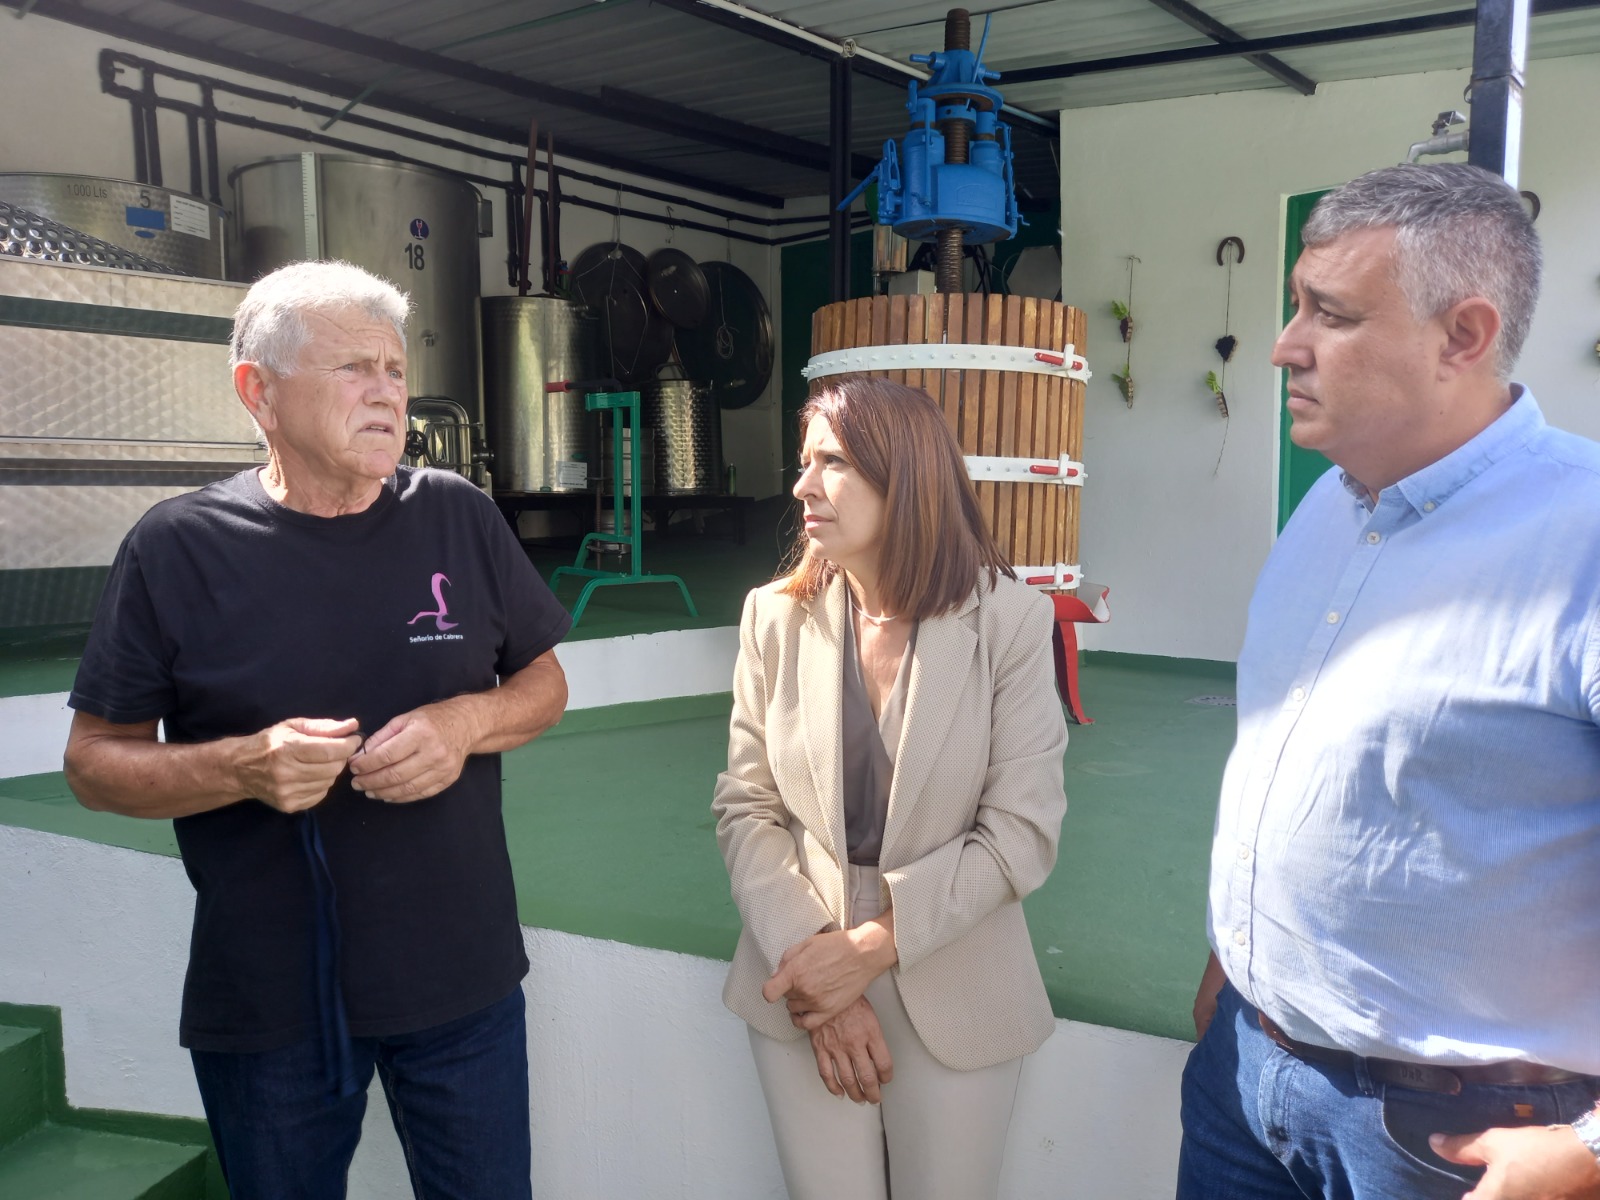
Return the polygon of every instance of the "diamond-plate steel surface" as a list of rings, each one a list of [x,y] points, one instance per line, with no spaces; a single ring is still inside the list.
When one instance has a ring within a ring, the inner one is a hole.
[[[104,462],[110,464],[138,463],[156,461],[163,463],[229,463],[241,466],[266,462],[265,446],[239,443],[219,443],[186,445],[167,442],[154,443],[141,440],[118,442],[109,440],[75,439],[69,441],[10,438],[0,435],[0,467],[14,460],[56,460]]]
[[[175,273],[175,269],[69,227],[0,199],[0,253],[50,263],[70,263],[165,274]]]
[[[94,616],[110,568],[103,566],[93,567],[48,569],[0,570],[0,630],[46,625],[55,626],[90,622]]]
[[[12,486],[0,488],[0,569],[101,566],[110,564],[121,541],[131,527],[156,502],[194,489],[182,487],[97,487]]]
[[[0,327],[0,435],[43,437],[253,443],[255,439],[250,419],[233,392],[225,346],[41,329]]]
[[[225,345],[9,325],[0,327],[0,460],[89,460],[125,463],[237,463],[242,467],[262,459],[253,424],[232,390]],[[86,619],[102,573],[128,530],[152,504],[192,488],[136,481],[74,486],[22,483],[0,486],[0,606],[13,624]],[[0,257],[0,296],[229,319],[246,289],[239,285]]]
[[[659,380],[647,386],[642,397],[642,423],[656,431],[656,489],[665,494],[696,494],[719,493],[724,490],[720,409],[709,387],[682,380]]]
[[[187,274],[221,279],[225,274],[225,238],[222,208],[155,185],[75,175],[0,173],[0,200]]]
[[[248,289],[246,285],[217,280],[170,277],[86,266],[46,263],[0,256],[0,295],[135,308],[231,318]]]

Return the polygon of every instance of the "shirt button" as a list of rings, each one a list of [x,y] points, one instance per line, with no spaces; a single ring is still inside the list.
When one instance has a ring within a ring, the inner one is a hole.
[[[1369,544],[1378,544],[1381,540],[1381,536],[1378,532],[1374,531],[1366,534],[1366,539]]]
[[[1245,946],[1248,940],[1246,932],[1241,929],[1235,931],[1234,940],[1235,944],[1241,947]]]
[[[1291,693],[1291,698],[1296,701],[1303,701],[1306,696],[1306,690],[1302,687],[1295,687]]]
[[[1435,510],[1436,506],[1435,502],[1430,500],[1424,503],[1422,507],[1424,512],[1431,512]]]
[[[1340,615],[1337,611],[1329,611],[1326,616],[1326,620],[1330,625],[1339,623]]]
[[[1239,845],[1237,852],[1238,859],[1242,862],[1248,862],[1251,856],[1251,851],[1249,847],[1245,845]]]

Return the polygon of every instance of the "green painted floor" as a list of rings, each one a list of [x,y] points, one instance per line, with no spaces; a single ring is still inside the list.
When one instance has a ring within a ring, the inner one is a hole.
[[[1058,865],[1049,883],[1027,902],[1030,925],[1054,1008],[1063,1017],[1178,1038],[1191,1036],[1189,1009],[1206,952],[1203,930],[1207,861],[1217,790],[1234,729],[1234,708],[1191,703],[1196,697],[1233,695],[1232,665],[1092,653],[1082,669],[1082,695],[1095,725],[1073,728],[1065,762],[1069,804]],[[727,694],[576,712],[540,741],[505,756],[506,816],[523,922],[578,934],[720,958],[730,957],[739,928],[708,812],[713,778],[725,762]],[[159,853],[176,853],[169,824],[91,813],[75,805],[58,773],[0,781],[0,822]]]
[[[0,1196],[31,1200],[194,1200],[205,1195],[205,1153],[197,1148],[67,1126],[43,1124],[0,1154]]]
[[[0,1003],[0,1197],[19,1200],[226,1200],[226,1189],[204,1120],[99,1109],[78,1109],[66,1103],[65,1065],[59,1008]]]
[[[747,511],[745,545],[738,545],[731,535],[731,518],[726,514],[707,514],[704,534],[692,533],[683,522],[673,524],[670,537],[646,533],[642,559],[644,572],[679,574],[685,581],[700,616],[689,619],[679,589],[666,583],[597,587],[571,637],[578,639],[610,637],[672,629],[737,625],[747,591],[772,579],[793,544],[794,532],[788,523],[791,502],[785,497],[756,502]],[[548,581],[556,567],[574,564],[576,538],[570,544],[529,546],[529,555]],[[562,579],[555,594],[570,609],[575,605],[584,585],[578,579]],[[618,570],[624,565],[619,556],[609,556],[602,562],[589,565]]]

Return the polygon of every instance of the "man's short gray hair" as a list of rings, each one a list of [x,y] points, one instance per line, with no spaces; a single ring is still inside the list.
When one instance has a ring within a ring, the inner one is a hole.
[[[1540,288],[1542,256],[1539,238],[1516,190],[1490,171],[1463,163],[1389,166],[1366,174],[1334,190],[1317,203],[1301,234],[1305,247],[1322,246],[1353,230],[1383,227],[1396,228],[1394,267],[1396,279],[1416,320],[1428,320],[1471,296],[1483,296],[1496,306],[1503,324],[1494,349],[1496,369],[1507,380],[1528,335]]]
[[[340,261],[306,261],[289,264],[264,276],[251,287],[235,313],[230,349],[230,368],[242,362],[256,362],[282,377],[294,374],[300,366],[300,355],[312,337],[304,316],[309,313],[333,314],[355,310],[374,321],[390,321],[404,349],[405,323],[411,307],[408,297],[388,282],[355,265]]]

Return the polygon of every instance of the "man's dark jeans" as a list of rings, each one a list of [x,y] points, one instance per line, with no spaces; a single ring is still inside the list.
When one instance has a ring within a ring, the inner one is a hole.
[[[1376,1083],[1363,1070],[1302,1061],[1277,1045],[1261,1030],[1257,1013],[1231,985],[1225,985],[1211,1026],[1189,1057],[1182,1083],[1183,1138],[1177,1194],[1180,1200],[1459,1200],[1483,1171],[1439,1159],[1428,1146],[1428,1134],[1476,1132],[1489,1127],[1570,1122],[1595,1103],[1595,1085],[1588,1081],[1529,1087],[1468,1085],[1456,1096]]]
[[[192,1058],[206,1113],[233,1200],[343,1200],[347,1173],[360,1136],[369,1083],[375,1068],[384,1087],[416,1196],[425,1200],[513,1200],[531,1197],[529,1094],[524,996],[520,985],[507,998],[476,1014],[420,1032],[391,1037],[353,1039],[358,1092],[342,1099],[329,1089],[321,1043],[314,1039],[280,1050],[252,1054],[192,1051]]]

